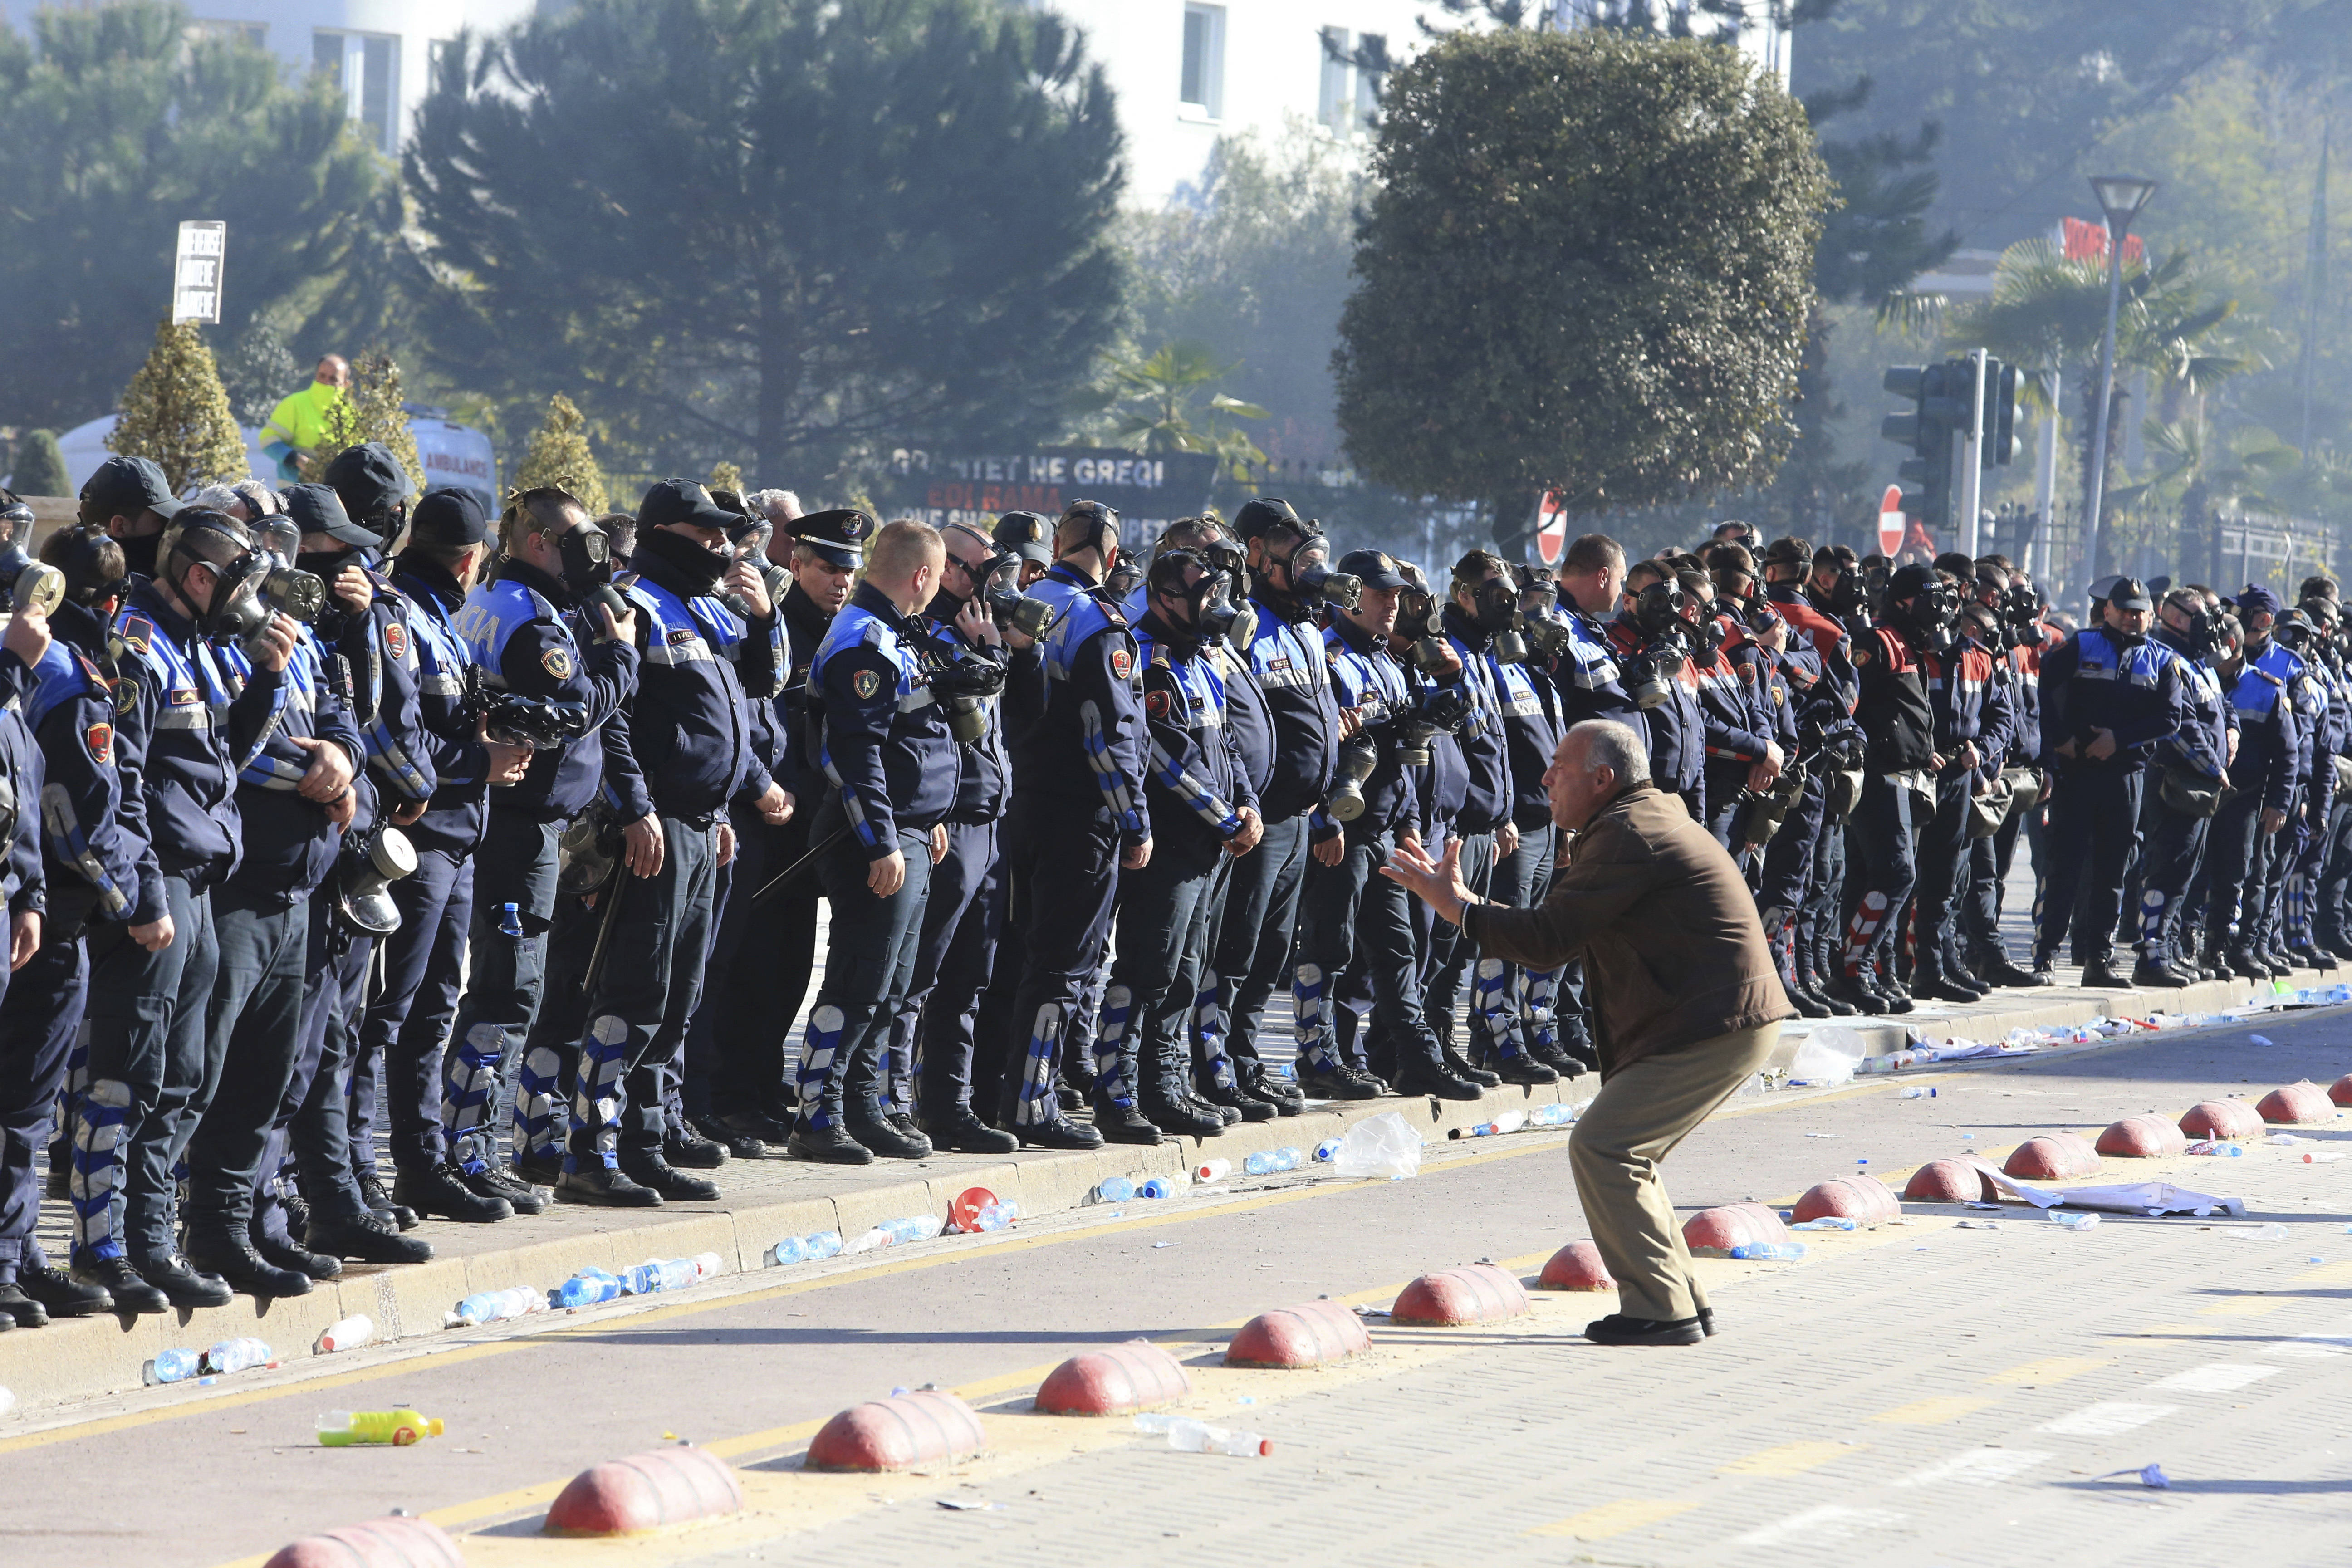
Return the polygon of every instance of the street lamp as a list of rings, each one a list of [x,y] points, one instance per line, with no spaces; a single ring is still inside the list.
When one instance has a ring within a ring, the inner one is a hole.
[[[2109,295],[2103,342],[2086,501],[2087,546],[2084,565],[2087,578],[2098,575],[2098,550],[2101,537],[2105,477],[2119,307],[2123,239],[2129,225],[2158,188],[2155,181],[2126,176],[2097,176],[2090,181],[2105,219],[2110,265]]]

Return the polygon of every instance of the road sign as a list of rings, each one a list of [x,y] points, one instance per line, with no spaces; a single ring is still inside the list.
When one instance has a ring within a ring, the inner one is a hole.
[[[172,319],[174,324],[192,321],[215,323],[220,320],[222,268],[225,256],[225,221],[187,221],[180,224],[175,258]]]
[[[1900,486],[1891,485],[1885,490],[1878,522],[1878,532],[1881,552],[1892,558],[1901,548],[1906,534],[1906,517],[1902,508],[1903,492]]]
[[[1557,492],[1546,491],[1539,503],[1535,533],[1535,543],[1540,560],[1546,566],[1557,566],[1567,544],[1568,526],[1562,498]]]

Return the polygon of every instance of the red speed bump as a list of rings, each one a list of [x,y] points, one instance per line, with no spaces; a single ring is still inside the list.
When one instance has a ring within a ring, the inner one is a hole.
[[[1391,1307],[1391,1320],[1400,1323],[1430,1326],[1462,1326],[1503,1321],[1529,1313],[1532,1304],[1517,1276],[1493,1265],[1480,1264],[1436,1271],[1412,1281],[1400,1294]]]
[[[1749,1201],[1702,1210],[1685,1224],[1684,1234],[1686,1246],[1695,1255],[1716,1258],[1728,1257],[1733,1247],[1743,1245],[1789,1242],[1791,1238],[1776,1211],[1762,1203]]]
[[[741,1511],[745,1500],[731,1467],[707,1450],[682,1444],[598,1464],[576,1476],[551,1506],[542,1532],[562,1537],[599,1537],[639,1534],[698,1520]]]
[[[1225,1357],[1226,1365],[1274,1369],[1303,1369],[1346,1359],[1370,1348],[1370,1339],[1361,1319],[1350,1309],[1333,1301],[1319,1300],[1297,1307],[1268,1311],[1250,1320],[1231,1340]]]
[[[2096,1173],[2101,1164],[2095,1151],[2077,1134],[2064,1131],[2029,1138],[2010,1154],[2002,1168],[2005,1174],[2022,1179],[2063,1179]]]
[[[2193,1139],[2231,1140],[2253,1136],[2263,1131],[2264,1123],[2254,1109],[2237,1100],[2200,1101],[2179,1119],[2179,1126],[2185,1134]]]
[[[1903,1195],[1906,1201],[1941,1203],[1997,1202],[1998,1190],[1985,1173],[1965,1160],[1948,1158],[1932,1161],[1917,1169],[1909,1179]]]
[[[923,1390],[864,1404],[839,1413],[817,1434],[806,1456],[805,1468],[817,1470],[882,1471],[903,1469],[920,1463],[968,1457],[983,1449],[986,1440],[977,1415],[959,1396],[943,1391]]]
[[[464,1561],[454,1541],[437,1525],[420,1518],[394,1515],[303,1538],[284,1546],[268,1559],[265,1568],[463,1568]]]
[[[1792,1209],[1793,1219],[1800,1224],[1824,1217],[1847,1218],[1863,1225],[1874,1225],[1901,1217],[1900,1201],[1877,1177],[1860,1173],[1820,1183],[1801,1195]]]
[[[1596,1291],[1614,1289],[1615,1284],[1593,1241],[1579,1240],[1563,1247],[1547,1261],[1538,1281],[1540,1289],[1562,1290]]]
[[[1167,1350],[1139,1340],[1072,1358],[1060,1364],[1044,1382],[1035,1397],[1035,1408],[1047,1414],[1088,1416],[1118,1415],[1153,1409],[1189,1395],[1193,1390],[1188,1371]]]
[[[2338,1079],[2327,1091],[2332,1103],[2341,1107],[2352,1107],[2352,1072]]]
[[[2117,1121],[2104,1130],[2095,1142],[2095,1152],[2103,1157],[2151,1158],[2178,1155],[2186,1149],[2188,1139],[2179,1127],[2155,1115],[2134,1115]]]
[[[2332,1121],[2336,1111],[2329,1095],[2307,1080],[2274,1089],[2266,1095],[2257,1103],[2257,1111],[2266,1123],[2293,1125]]]

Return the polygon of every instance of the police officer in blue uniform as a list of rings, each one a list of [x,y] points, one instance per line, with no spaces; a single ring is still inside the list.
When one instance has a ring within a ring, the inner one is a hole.
[[[2151,638],[2174,651],[2182,665],[2185,721],[2179,732],[2158,743],[2152,778],[2145,790],[2141,826],[2146,853],[2127,891],[2139,953],[2132,981],[2137,987],[2178,987],[2200,979],[2193,952],[2177,954],[2182,901],[2205,852],[2210,823],[2232,778],[2231,760],[2240,720],[2218,673],[2221,666],[2237,664],[2243,637],[2232,616],[2217,625],[2196,588],[2174,588],[2161,600]]]
[[[882,1061],[912,978],[932,870],[948,850],[945,819],[958,798],[961,766],[933,684],[943,660],[914,618],[937,592],[945,558],[944,542],[929,525],[901,521],[878,531],[864,580],[829,627],[809,675],[810,750],[832,788],[810,826],[831,910],[825,973],[807,1023],[800,1070],[801,1108],[788,1150],[798,1158],[837,1163],[867,1163],[875,1155],[918,1160],[931,1152],[931,1142],[889,1096]]]
[[[574,496],[551,488],[520,496],[509,513],[505,554],[487,580],[469,586],[450,625],[488,693],[511,693],[565,714],[573,737],[531,752],[522,777],[489,788],[487,828],[477,855],[467,984],[454,1023],[448,1059],[451,1123],[461,1169],[479,1173],[499,1167],[494,1117],[500,1084],[513,1084],[513,1181],[552,1186],[560,1174],[567,1042],[548,1042],[523,1051],[542,1001],[550,935],[558,897],[559,837],[571,819],[592,808],[603,774],[602,728],[635,689],[639,669],[634,612],[583,598],[607,584],[610,542]]]
[[[1860,697],[1855,714],[1864,734],[1864,780],[1845,834],[1850,864],[1840,893],[1843,950],[1827,994],[1872,1015],[1909,1012],[1915,1005],[1893,973],[1898,926],[1916,883],[1916,832],[1929,814],[1936,734],[1923,653],[1941,637],[1955,605],[1945,600],[1932,569],[1914,563],[1894,573],[1886,589],[1885,619],[1854,642]]]
[[[2084,952],[2084,985],[2124,986],[2129,978],[2114,971],[2110,961],[2126,861],[2138,844],[2140,798],[2147,765],[2158,742],[2183,729],[2181,664],[2174,651],[2146,637],[2154,607],[2144,584],[2121,578],[2105,596],[2103,625],[2087,627],[2042,660],[2042,737],[2045,763],[2053,776],[2048,843],[2052,853],[2033,965],[2037,973],[2053,969],[2088,866],[2089,881],[2076,944]]]
[[[716,1197],[716,1184],[672,1166],[664,1153],[666,1107],[681,1069],[685,1031],[700,996],[700,977],[712,933],[718,869],[734,852],[729,806],[740,797],[777,806],[783,795],[753,752],[743,681],[772,689],[780,643],[774,611],[753,563],[733,560],[727,541],[734,515],[719,507],[702,485],[674,478],[652,485],[640,505],[632,574],[620,585],[637,613],[643,658],[635,695],[604,727],[604,796],[623,823],[623,874],[601,896],[615,900],[606,963],[592,975],[564,1169],[555,1190],[561,1201],[635,1207]],[[751,612],[740,616],[717,596],[723,590]]]
[[[1033,1147],[1098,1147],[1103,1134],[1070,1121],[1055,1097],[1055,1070],[1108,937],[1118,876],[1149,864],[1152,847],[1143,793],[1150,745],[1138,686],[1140,672],[1132,632],[1104,584],[1119,561],[1118,517],[1101,503],[1076,500],[1067,509],[1054,532],[1055,564],[1027,590],[1055,612],[1038,644],[1014,649],[1004,700],[1014,786],[1003,829],[1013,914],[1025,948],[1013,1016],[1022,1046],[1002,1079],[1000,1122]]]
[[[2206,914],[2207,955],[2221,967],[2249,979],[2272,979],[2274,969],[2252,944],[2258,932],[2261,868],[2270,847],[2290,822],[2305,722],[2294,692],[2303,676],[2302,661],[2272,635],[2284,606],[2268,588],[2250,584],[2234,602],[2245,636],[2238,661],[2223,664],[2219,674],[2240,723],[2240,747],[2230,771],[2234,791],[2222,802],[2210,831],[2207,856],[2210,868]]]
[[[214,510],[178,508],[156,547],[157,578],[135,584],[118,618],[115,754],[122,782],[121,821],[154,850],[158,870],[143,875],[127,921],[91,931],[87,1080],[77,1107],[73,1183],[76,1277],[109,1290],[120,1310],[225,1305],[233,1293],[222,1279],[195,1270],[173,1248],[173,1172],[219,1078],[207,1055],[205,1011],[218,966],[211,893],[234,872],[241,850],[235,781],[278,714],[282,675],[296,643],[296,623],[262,606],[257,591],[269,563],[243,523]],[[215,634],[249,637],[255,668],[237,692],[227,657],[210,642]]]
[[[14,701],[39,750],[37,778],[11,777],[9,808],[21,830],[38,832],[43,909],[15,912],[24,884],[11,899],[12,973],[0,992],[0,1312],[19,1326],[38,1326],[53,1316],[89,1316],[115,1305],[106,1289],[75,1280],[51,1264],[35,1237],[40,1195],[33,1176],[33,1154],[48,1130],[83,1015],[88,970],[83,934],[93,922],[118,921],[129,914],[147,850],[119,824],[120,782],[113,763],[111,700],[97,658],[104,656],[111,614],[127,588],[119,545],[96,530],[77,524],[54,533],[42,548],[45,561],[71,563],[62,599],[46,617],[34,606],[16,610],[0,646],[0,687],[15,687]],[[13,951],[21,934],[38,942],[28,962]]]
[[[236,794],[243,852],[235,873],[213,895],[218,975],[210,1001],[208,1059],[219,1062],[219,1085],[189,1142],[186,1254],[192,1265],[261,1299],[306,1294],[314,1279],[340,1273],[339,1262],[305,1253],[295,1267],[283,1267],[260,1256],[249,1235],[256,1196],[280,1105],[298,1063],[310,897],[331,869],[362,802],[353,785],[362,761],[362,739],[319,641],[300,626],[279,680],[281,703],[260,749],[244,762]],[[338,492],[322,483],[305,483],[286,491],[287,513],[260,520],[254,534],[278,571],[290,570],[301,534],[350,525]],[[224,647],[233,691],[251,679],[251,662],[241,648]],[[324,585],[314,581],[307,585],[324,602]]]
[[[1695,612],[1682,608],[1683,592],[1673,571],[1656,561],[1634,563],[1626,573],[1619,613],[1607,627],[1620,677],[1644,718],[1653,777],[1661,790],[1680,795],[1695,820],[1703,820],[1702,780],[1706,758],[1704,721],[1699,706],[1697,672],[1690,655],[1696,646]]]

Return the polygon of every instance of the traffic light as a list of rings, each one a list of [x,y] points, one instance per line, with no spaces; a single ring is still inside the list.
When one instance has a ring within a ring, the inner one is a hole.
[[[2021,447],[2015,428],[2019,405],[2021,374],[2017,366],[1987,358],[1988,395],[1982,416],[1981,467],[2009,466]]]
[[[1965,360],[1933,365],[1888,368],[1883,379],[1884,389],[1914,402],[1914,411],[1885,416],[1880,429],[1883,437],[1909,447],[1916,455],[1899,466],[1903,510],[1935,532],[1949,526],[1952,479],[1951,440],[1955,434],[1966,431],[1970,412],[1974,366]]]

